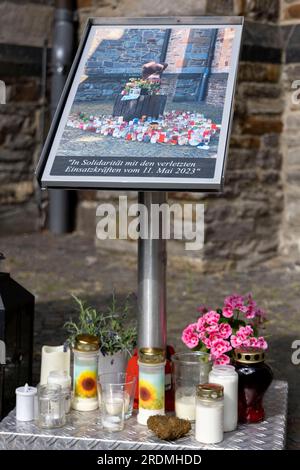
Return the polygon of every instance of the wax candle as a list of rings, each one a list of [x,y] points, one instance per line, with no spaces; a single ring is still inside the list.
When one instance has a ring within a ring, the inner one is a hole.
[[[40,385],[47,385],[48,377],[51,371],[67,371],[68,376],[70,373],[70,350],[65,348],[63,344],[59,346],[42,346],[41,368]]]
[[[178,393],[176,393],[175,404],[175,412],[177,417],[183,419],[187,419],[191,421],[195,421],[195,396],[179,396],[178,398]]]
[[[35,407],[37,392],[37,388],[29,386],[26,383],[25,386],[16,389],[16,419],[19,421],[30,421],[34,420],[35,416]]]
[[[69,413],[70,412],[71,404],[71,378],[67,373],[66,371],[51,371],[48,377],[48,384],[56,384],[61,386],[62,388],[62,394],[64,398],[65,409],[65,413]]]
[[[146,425],[149,417],[153,415],[165,415],[165,353],[163,349],[159,348],[143,348],[139,350],[139,359],[138,363],[139,367],[139,410],[137,418],[139,424]]]
[[[91,411],[98,408],[97,386],[98,366],[99,342],[98,337],[91,335],[78,335],[75,340],[74,355],[74,368],[73,372],[74,378],[73,382],[74,392],[72,407],[79,411]]]
[[[227,365],[220,365],[218,366],[213,366],[213,368],[209,375],[209,382],[222,384],[224,388],[224,432],[235,430],[237,426],[238,416],[238,375],[233,366]]]
[[[224,411],[223,388],[220,384],[204,384],[198,386],[196,396],[196,412],[195,435],[196,440],[205,444],[213,444],[223,441],[223,435]]]

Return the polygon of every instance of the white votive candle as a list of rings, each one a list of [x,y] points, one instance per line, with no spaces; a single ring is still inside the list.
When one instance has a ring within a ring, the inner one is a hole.
[[[222,384],[224,388],[224,431],[226,432],[235,430],[237,428],[238,416],[238,375],[233,366],[229,365],[221,365],[217,366],[213,366],[213,368],[209,375],[209,382]]]
[[[192,421],[196,420],[195,419],[195,396],[183,396],[177,397],[176,395],[175,402],[175,412],[177,417],[182,419],[186,419]]]
[[[213,444],[223,441],[223,435],[224,411],[223,388],[220,384],[204,384],[198,386],[197,390],[196,405],[196,412],[195,435],[196,440],[205,444]]]
[[[124,405],[124,400],[121,398],[116,398],[118,397],[105,401],[105,406],[106,410],[109,415],[117,415],[122,414],[122,412]]]
[[[34,420],[35,416],[35,404],[37,393],[37,388],[26,385],[16,389],[16,419],[19,421],[30,421]]]

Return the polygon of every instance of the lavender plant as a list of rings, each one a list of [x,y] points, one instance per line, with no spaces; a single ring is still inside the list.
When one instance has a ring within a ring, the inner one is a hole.
[[[88,306],[86,302],[73,295],[73,297],[77,305],[79,313],[77,321],[72,319],[63,325],[68,334],[67,343],[72,347],[74,344],[76,336],[80,334],[90,334],[98,337],[100,344],[100,350],[103,355],[112,355],[120,351],[127,351],[130,355],[137,343],[137,331],[136,322],[128,322],[128,316],[132,308],[130,295],[126,297],[124,304],[118,302],[114,291],[111,300],[104,311],[101,312],[91,306]]]

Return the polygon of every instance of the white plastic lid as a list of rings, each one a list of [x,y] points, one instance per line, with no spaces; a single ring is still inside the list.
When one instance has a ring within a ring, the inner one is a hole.
[[[49,373],[48,378],[47,380],[48,384],[54,384],[59,385],[63,388],[66,388],[71,386],[71,379],[70,375],[68,375],[67,371],[54,370]]]
[[[37,394],[37,388],[35,387],[30,386],[27,384],[24,385],[26,386],[18,387],[15,391],[17,395],[26,396],[33,396]]]

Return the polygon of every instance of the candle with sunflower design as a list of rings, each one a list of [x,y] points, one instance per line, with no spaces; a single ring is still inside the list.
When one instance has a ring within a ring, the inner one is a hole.
[[[78,335],[75,340],[74,352],[73,393],[72,408],[81,411],[91,411],[98,408],[97,385],[98,365],[99,345],[99,341],[97,337],[92,335]]]
[[[160,348],[141,348],[139,351],[139,359],[138,363],[139,367],[139,410],[137,419],[140,424],[146,425],[149,417],[158,414],[162,415],[165,414],[165,351]]]

